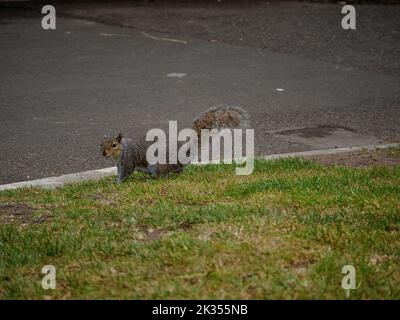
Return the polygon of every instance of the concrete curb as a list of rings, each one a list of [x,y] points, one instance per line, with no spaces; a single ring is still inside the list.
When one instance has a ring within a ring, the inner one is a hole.
[[[26,187],[38,187],[51,189],[62,186],[68,183],[80,182],[87,180],[95,180],[109,176],[116,175],[117,171],[116,167],[106,168],[69,174],[56,177],[51,177],[34,180],[13,183],[0,185],[0,191],[8,190]],[[289,153],[268,155],[262,156],[263,159],[270,160],[284,158],[325,155],[344,153],[360,151],[366,150],[383,149],[400,146],[400,143],[388,143],[390,144],[385,144],[365,146],[350,147],[342,148],[326,149],[309,151]]]
[[[87,171],[70,174],[60,176],[56,177],[51,177],[34,180],[12,183],[8,184],[0,185],[0,191],[20,188],[25,187],[39,187],[51,189],[62,186],[68,183],[78,182],[88,180],[95,180],[100,178],[117,174],[117,170],[116,167],[111,167],[102,169]]]
[[[400,143],[389,143],[387,144],[373,145],[365,146],[345,147],[341,148],[325,149],[308,151],[291,153],[277,154],[262,156],[263,159],[270,160],[282,158],[298,157],[307,156],[329,155],[334,154],[353,152],[367,150],[382,149],[386,149],[392,147],[396,147],[400,146]]]

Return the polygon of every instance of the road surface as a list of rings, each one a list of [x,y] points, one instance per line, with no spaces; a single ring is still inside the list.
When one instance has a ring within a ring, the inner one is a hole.
[[[176,41],[162,40],[164,35],[81,20],[57,18],[57,30],[42,30],[40,18],[19,18],[0,25],[0,164],[0,183],[7,183],[107,167],[112,163],[101,158],[99,144],[103,135],[121,133],[133,137],[152,128],[166,128],[169,120],[177,120],[180,127],[189,127],[193,118],[208,107],[215,105],[239,105],[249,111],[256,136],[256,152],[262,154],[280,153],[385,142],[398,142],[400,135],[400,82],[397,76],[332,63],[317,61],[299,56],[242,46],[175,36]]]

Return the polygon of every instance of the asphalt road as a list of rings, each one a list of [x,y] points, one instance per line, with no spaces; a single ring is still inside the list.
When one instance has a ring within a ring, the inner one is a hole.
[[[177,120],[181,127],[188,127],[195,116],[209,107],[217,104],[240,105],[250,112],[255,130],[257,152],[267,154],[316,149],[316,145],[305,140],[288,139],[286,134],[276,134],[280,129],[322,126],[323,131],[333,127],[343,136],[342,128],[350,135],[355,133],[357,142],[400,141],[400,81],[395,76],[332,63],[316,61],[299,56],[216,42],[203,41],[188,37],[179,38],[187,43],[157,40],[136,30],[71,19],[57,18],[57,30],[47,31],[41,29],[40,18],[23,18],[0,24],[0,77],[0,184],[106,167],[112,164],[100,157],[99,143],[104,134],[121,132],[128,137],[143,134],[150,128],[166,127],[168,120]],[[339,146],[353,144],[351,137],[341,144],[341,140],[334,142]],[[184,78],[168,77],[170,73],[185,73]]]
[[[344,5],[338,1],[329,0],[324,3],[312,3],[305,1],[274,0],[266,1],[226,1],[216,2],[192,1],[184,3],[171,0],[150,2],[146,5],[129,1],[118,1],[98,3],[68,3],[57,5],[58,14],[87,19],[108,24],[133,28],[140,30],[156,31],[166,34],[172,34],[254,48],[295,55],[314,60],[340,64],[348,67],[364,69],[369,71],[394,75],[400,78],[400,5],[388,5],[356,4],[356,30],[344,31],[340,26],[343,15],[341,11]],[[375,1],[381,4],[388,1]]]

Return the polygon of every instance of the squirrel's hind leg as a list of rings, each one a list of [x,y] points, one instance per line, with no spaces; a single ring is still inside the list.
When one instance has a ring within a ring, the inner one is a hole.
[[[160,176],[159,175],[158,165],[157,164],[151,165],[150,163],[147,167],[147,172],[152,175],[151,176],[156,177]]]

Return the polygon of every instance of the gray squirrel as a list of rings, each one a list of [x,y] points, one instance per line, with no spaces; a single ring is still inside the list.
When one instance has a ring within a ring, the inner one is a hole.
[[[145,136],[141,136],[134,139],[124,138],[120,132],[117,136],[109,138],[104,138],[101,144],[101,150],[103,157],[110,158],[116,159],[118,175],[117,182],[123,182],[129,175],[135,171],[139,171],[148,173],[155,177],[166,176],[170,174],[176,174],[180,173],[185,165],[179,162],[176,164],[168,164],[168,155],[166,164],[149,164],[146,158],[147,149],[154,142],[146,141]],[[248,125],[248,115],[246,111],[239,107],[233,106],[227,107],[215,107],[208,110],[194,120],[192,128],[197,134],[198,138],[198,142],[200,145],[201,129],[246,129]]]

